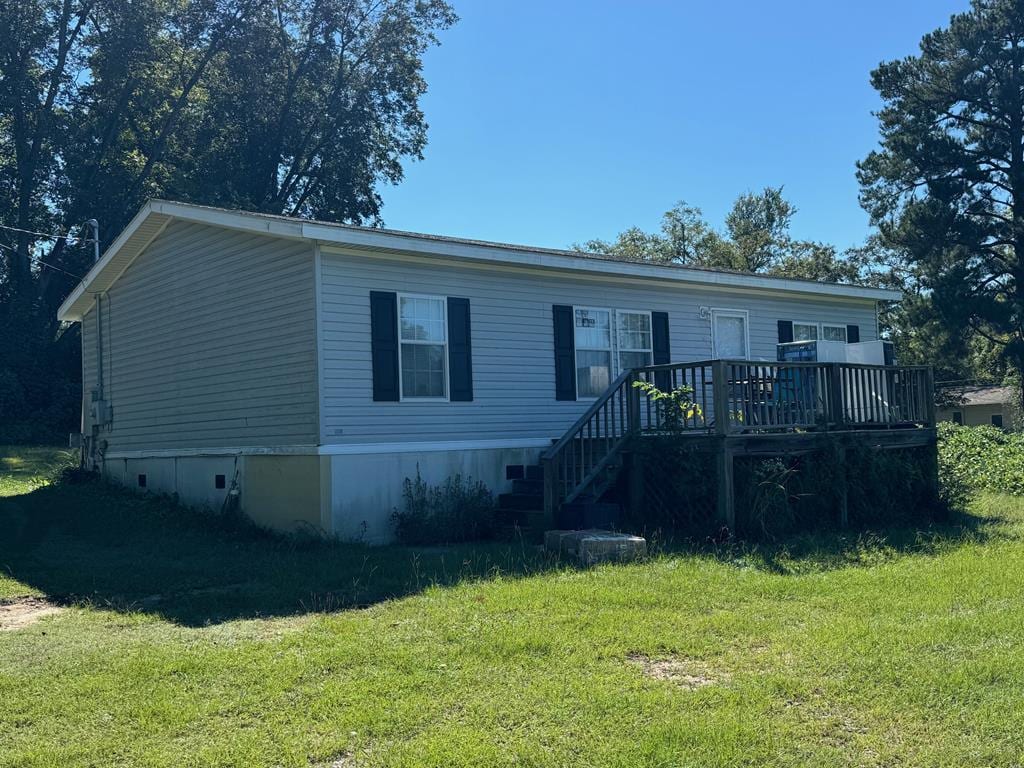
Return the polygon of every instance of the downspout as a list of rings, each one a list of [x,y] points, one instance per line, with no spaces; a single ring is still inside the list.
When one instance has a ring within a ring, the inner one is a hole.
[[[95,297],[96,321],[96,384],[92,398],[92,407],[93,415],[91,427],[91,438],[92,469],[97,469],[102,456],[99,447],[99,434],[103,413],[105,409],[102,404],[105,399],[104,386],[103,351],[102,303],[102,293],[97,293]],[[100,260],[99,222],[95,219],[90,219],[86,223],[91,229],[94,258],[94,264]]]
[[[102,293],[96,294],[96,312],[97,316],[96,329],[96,369],[97,373],[96,394],[96,401],[104,401],[103,345],[102,322]]]
[[[95,363],[96,380],[92,395],[91,409],[92,413],[91,434],[91,469],[103,471],[100,465],[102,455],[99,446],[99,436],[103,412],[104,386],[103,353],[102,302],[102,293],[97,293],[95,297],[96,325]]]

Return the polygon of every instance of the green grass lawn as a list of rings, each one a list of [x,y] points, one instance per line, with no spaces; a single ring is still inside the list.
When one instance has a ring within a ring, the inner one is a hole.
[[[942,527],[796,538],[757,547],[677,547],[643,563],[579,570],[554,563],[526,547],[499,545],[426,549],[370,548],[277,538],[96,484],[50,484],[46,479],[66,458],[51,449],[0,449],[0,601],[41,594],[64,609],[20,629],[0,631],[0,766],[355,766],[359,765],[694,766],[747,765],[1007,766],[1024,764],[1024,500],[993,496],[978,499],[969,515]]]

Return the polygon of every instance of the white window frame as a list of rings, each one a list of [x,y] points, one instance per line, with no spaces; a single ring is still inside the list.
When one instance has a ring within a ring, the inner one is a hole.
[[[578,361],[578,352],[581,348],[576,343],[576,334],[575,315],[577,310],[582,310],[596,312],[607,312],[609,320],[609,347],[605,349],[590,347],[582,347],[587,351],[609,352],[610,358],[610,367],[609,371],[610,379],[614,379],[615,375],[617,354],[615,350],[616,334],[615,321],[615,310],[607,307],[599,307],[580,305],[573,305],[572,309],[573,325],[574,369],[574,379],[578,401],[585,401],[596,400],[598,396],[579,396],[580,391],[578,375],[579,368]]]
[[[846,325],[838,323],[829,323],[800,320],[790,320],[794,327],[794,341],[799,341],[796,339],[795,326],[799,325],[808,326],[815,326],[817,329],[817,339],[814,341],[835,341],[824,338],[824,328],[837,328],[842,330],[844,338],[844,343],[849,343],[848,338],[848,330]]]
[[[398,293],[396,303],[396,317],[398,336],[398,370],[400,402],[450,402],[450,380],[448,325],[447,310],[447,296],[410,293]],[[442,326],[444,333],[444,397],[432,396],[428,397],[412,396],[406,396],[404,392],[404,380],[402,364],[402,348],[404,344],[413,344],[429,346],[436,346],[438,341],[412,340],[405,340],[402,336],[402,323],[401,308],[403,299],[423,299],[440,301],[442,306]]]
[[[848,330],[846,325],[835,323],[821,323],[819,331],[819,339],[825,341],[836,341],[831,339],[825,339],[825,335],[824,332],[825,328],[837,328],[842,330],[843,338],[843,343],[849,343],[848,336]]]
[[[750,336],[750,323],[748,310],[725,308],[711,308],[710,312],[711,322],[712,356],[715,359],[721,359],[718,353],[717,346],[716,329],[717,325],[716,321],[719,316],[726,317],[740,317],[744,319],[744,340],[746,355],[742,359],[751,359]]]
[[[613,360],[613,369],[616,376],[621,375],[624,369],[622,368],[620,358],[620,353],[625,352],[646,352],[650,354],[651,364],[653,364],[653,322],[652,311],[646,310],[622,309],[616,309],[614,312],[614,323],[612,328]],[[620,348],[618,343],[619,317],[626,314],[641,315],[646,315],[649,321],[650,347],[646,349],[626,349]]]
[[[796,342],[805,342],[810,340],[797,339],[796,328],[798,326],[804,326],[813,327],[815,330],[816,338],[809,341],[816,341],[821,339],[822,333],[821,324],[817,322],[794,320],[791,321],[793,328],[793,340]]]

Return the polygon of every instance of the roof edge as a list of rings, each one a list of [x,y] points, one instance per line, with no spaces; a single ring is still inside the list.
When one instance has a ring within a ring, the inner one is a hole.
[[[595,254],[446,237],[293,218],[282,216],[217,208],[151,198],[145,203],[58,309],[57,318],[62,321],[80,320],[86,308],[83,301],[95,280],[109,268],[112,260],[151,215],[160,215],[185,221],[286,238],[315,240],[323,244],[377,251],[390,251],[432,257],[442,257],[615,276],[627,276],[741,289],[747,288],[878,301],[898,301],[903,297],[901,292],[888,289],[716,270],[621,261]]]

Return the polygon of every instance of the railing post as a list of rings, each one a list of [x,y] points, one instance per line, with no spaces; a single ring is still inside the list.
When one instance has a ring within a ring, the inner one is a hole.
[[[730,430],[730,423],[728,387],[726,368],[725,362],[721,360],[713,360],[711,364],[712,372],[712,384],[713,406],[715,418],[715,433],[724,437]]]
[[[930,366],[925,370],[925,385],[924,390],[925,404],[926,426],[933,429],[936,425],[936,411],[935,396],[934,373],[934,368]]]
[[[640,404],[640,390],[633,385],[638,380],[636,374],[633,373],[627,378],[626,385],[628,430],[630,434],[637,434],[640,430],[641,413]]]
[[[841,363],[828,363],[827,373],[829,392],[829,398],[830,413],[826,421],[831,427],[840,428],[846,424],[846,408],[842,383],[842,374]]]

